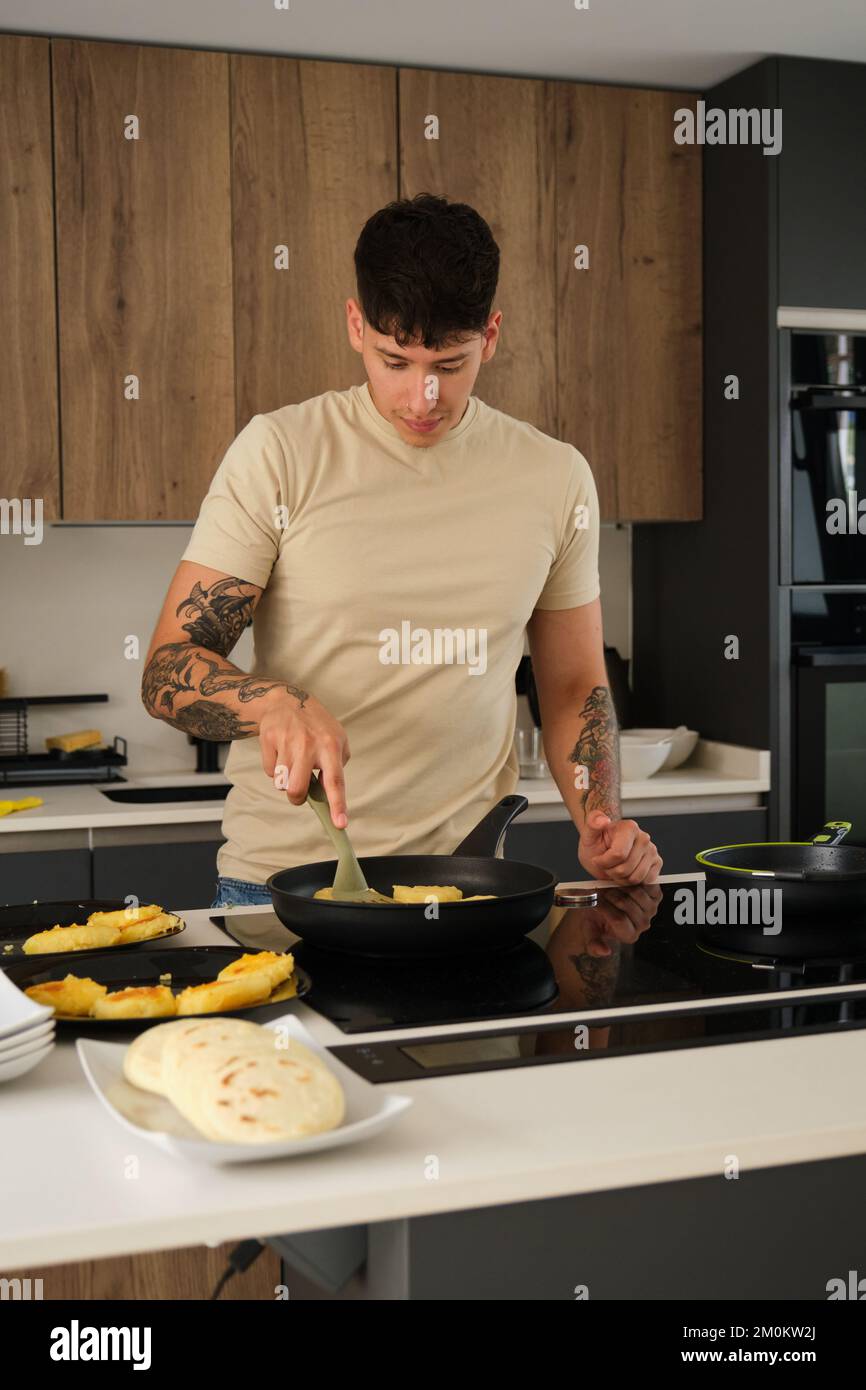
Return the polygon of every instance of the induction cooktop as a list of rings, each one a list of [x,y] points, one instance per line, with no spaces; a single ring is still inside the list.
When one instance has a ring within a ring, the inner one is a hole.
[[[599,889],[590,905],[552,912],[546,923],[518,945],[490,954],[404,960],[369,958],[311,948],[293,936],[274,915],[236,910],[210,918],[235,941],[250,949],[291,949],[313,981],[305,1002],[347,1034],[579,1012],[643,1010],[659,1005],[694,1005],[706,1011],[740,996],[790,999],[814,993],[856,996],[866,984],[866,914],[861,917],[798,918],[778,925],[768,919],[739,925],[692,925],[683,909],[683,888],[697,888],[696,880],[623,889]]]

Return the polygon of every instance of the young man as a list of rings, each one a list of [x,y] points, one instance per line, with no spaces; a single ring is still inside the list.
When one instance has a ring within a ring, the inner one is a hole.
[[[604,663],[597,563],[599,520],[595,486],[587,462],[577,450],[471,396],[480,367],[494,356],[502,315],[493,311],[500,252],[485,221],[471,207],[426,194],[391,204],[368,219],[355,249],[358,298],[346,301],[348,338],[365,363],[367,383],[253,417],[231,444],[214,478],[155,629],[143,678],[143,701],[153,716],[204,738],[231,740],[218,903],[269,902],[264,883],[272,871],[332,856],[316,816],[303,804],[312,769],[320,769],[335,826],[345,826],[351,806],[353,843],[359,854],[450,853],[481,816],[516,786],[514,675],[528,630],[549,765],[580,834],[579,858],[588,876],[632,884],[657,879],[662,860],[646,832],[619,814],[618,731]],[[256,653],[248,676],[227,660],[234,644],[252,620]]]

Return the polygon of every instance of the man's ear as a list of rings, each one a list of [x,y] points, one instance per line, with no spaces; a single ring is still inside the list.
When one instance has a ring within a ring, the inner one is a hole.
[[[345,304],[347,333],[350,345],[356,352],[361,353],[363,348],[363,336],[364,324],[363,313],[357,301],[353,298],[348,298]]]
[[[502,314],[498,309],[491,314],[484,332],[484,340],[482,345],[481,358],[482,364],[488,361],[494,356],[499,337]]]

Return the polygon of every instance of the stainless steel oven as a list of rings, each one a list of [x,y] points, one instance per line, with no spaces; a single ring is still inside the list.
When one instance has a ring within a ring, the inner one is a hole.
[[[793,750],[794,754],[794,838],[810,838],[827,819],[847,819],[853,823],[847,842],[866,844],[866,591],[793,590],[791,596]]]
[[[811,332],[791,330],[781,358],[788,361],[788,457],[787,480],[790,491],[790,532],[782,541],[789,573],[781,576],[782,583],[827,585],[866,584],[866,332]]]

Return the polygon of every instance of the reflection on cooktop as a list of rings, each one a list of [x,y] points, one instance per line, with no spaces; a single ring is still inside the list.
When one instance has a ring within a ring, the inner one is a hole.
[[[554,1003],[557,993],[555,974],[545,950],[526,939],[518,945],[486,955],[477,953],[454,959],[436,957],[417,960],[372,959],[316,950],[300,942],[292,949],[296,959],[310,975],[314,985],[304,1001],[348,1033],[406,1027],[421,1023],[461,1021],[542,1012]]]
[[[550,936],[547,949],[557,977],[560,1009],[607,1008],[761,993],[783,990],[843,987],[866,982],[866,921],[848,917],[812,919],[797,917],[782,922],[780,932],[766,934],[761,922],[724,925],[689,925],[681,920],[682,889],[692,885],[672,884],[600,890],[597,906],[565,912]]]
[[[545,924],[519,945],[483,955],[398,960],[357,957],[323,951],[296,942],[290,947],[313,981],[305,1002],[347,1033],[446,1024],[571,1011],[621,1009],[664,1003],[704,1002],[739,995],[767,996],[780,991],[841,988],[866,983],[866,919],[839,916],[783,921],[781,931],[766,935],[761,925],[693,926],[682,921],[682,888],[695,885],[689,882],[599,890],[596,905],[553,910]],[[275,916],[235,911],[217,919],[232,938],[249,949],[284,949],[293,939]]]

